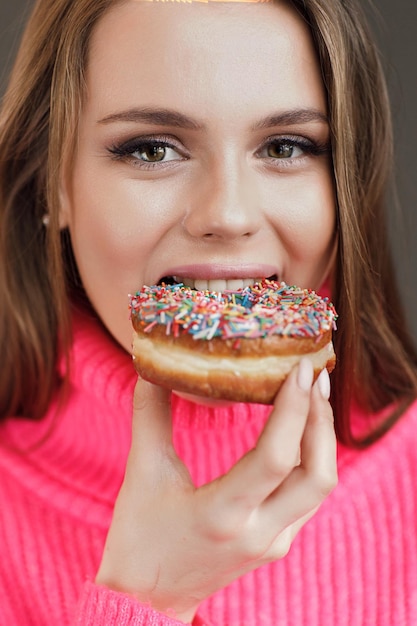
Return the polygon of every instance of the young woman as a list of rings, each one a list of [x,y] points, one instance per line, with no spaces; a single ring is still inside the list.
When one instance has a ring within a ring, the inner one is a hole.
[[[1,311],[2,376],[0,381],[1,431],[1,611],[6,624],[95,624],[316,625],[413,624],[417,618],[416,488],[412,480],[415,473],[417,360],[399,302],[387,241],[384,199],[390,173],[391,137],[387,99],[377,55],[356,3],[333,0],[258,2],[162,3],[137,0],[38,0],[24,37],[0,117]],[[130,358],[131,330],[127,307],[129,292],[167,277],[221,287],[266,276],[330,293],[340,316],[335,341],[338,363],[330,384],[326,370],[313,385],[312,365],[305,359],[293,371],[271,408],[243,404],[208,406],[136,380]]]

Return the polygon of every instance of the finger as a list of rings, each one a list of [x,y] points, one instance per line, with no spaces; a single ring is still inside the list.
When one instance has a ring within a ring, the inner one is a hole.
[[[280,559],[286,556],[290,550],[294,539],[307,522],[315,515],[319,507],[316,507],[308,512],[308,513],[286,528],[275,538],[263,556],[263,561],[266,563]]]
[[[328,375],[326,370],[312,388],[311,403],[309,415],[301,444],[301,461],[276,490],[263,504],[259,514],[264,517],[263,528],[266,533],[269,527],[284,528],[315,510],[329,494],[337,483],[337,448],[332,409],[327,399]]]
[[[317,508],[311,511],[306,515],[290,526],[279,532],[277,536],[274,535],[268,539],[266,535],[255,543],[255,546],[248,549],[248,557],[243,567],[238,571],[238,575],[241,576],[256,568],[271,562],[283,558],[287,555],[296,536],[301,529],[317,511]],[[257,533],[259,538],[261,533]]]
[[[140,456],[142,462],[151,465],[158,463],[161,455],[172,449],[172,421],[170,401],[170,391],[139,378],[135,387],[133,403],[132,442],[131,455]]]
[[[137,486],[141,480],[159,490],[181,486],[195,490],[194,486],[187,468],[178,456],[174,447],[171,406],[171,392],[161,387],[148,382],[142,379],[138,379],[135,389],[133,407],[132,444],[127,465],[126,478],[131,478]]]
[[[292,371],[276,398],[272,412],[255,448],[245,455],[222,479],[222,496],[226,502],[232,502],[249,511],[256,507],[276,489],[298,463],[300,446],[309,411],[311,387],[313,380],[313,368],[310,359],[303,358],[300,362]]]

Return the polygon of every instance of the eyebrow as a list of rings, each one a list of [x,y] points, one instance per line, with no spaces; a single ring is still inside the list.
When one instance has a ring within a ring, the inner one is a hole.
[[[99,120],[98,124],[107,124],[119,122],[142,123],[178,127],[193,130],[204,130],[204,124],[186,115],[174,110],[162,108],[139,108],[135,107],[122,111],[110,114]],[[270,128],[276,126],[286,126],[316,122],[324,123],[328,123],[328,119],[326,115],[318,109],[310,108],[301,108],[272,114],[261,120],[253,125],[252,130],[260,130]]]
[[[322,111],[312,108],[305,108],[301,109],[297,109],[276,113],[278,114],[273,114],[261,120],[253,126],[253,130],[260,130],[270,128],[276,126],[286,126],[316,122],[324,123],[328,124],[328,118]]]
[[[166,126],[171,126],[194,130],[201,130],[204,126],[195,120],[177,111],[161,108],[133,108],[127,110],[111,114],[105,117],[98,122],[101,124],[107,124],[117,122],[127,122],[151,124]]]

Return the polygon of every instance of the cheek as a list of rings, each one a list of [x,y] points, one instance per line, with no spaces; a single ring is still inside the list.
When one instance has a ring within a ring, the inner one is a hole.
[[[302,210],[292,219],[289,228],[290,233],[289,237],[293,255],[299,262],[320,262],[322,258],[327,256],[329,249],[334,237],[335,227],[335,221],[333,212],[316,211],[306,211]]]
[[[138,180],[121,177],[116,171],[109,171],[100,164],[101,169],[87,159],[79,159],[73,174],[73,182],[69,198],[68,223],[75,257],[83,285],[94,308],[113,336],[129,351],[131,342],[131,328],[127,312],[128,294],[133,292],[145,282],[149,281],[161,243],[176,218],[172,206],[172,194],[165,187],[161,190],[153,185],[138,184]]]
[[[86,197],[76,203],[77,208],[70,226],[70,230],[74,251],[81,275],[87,286],[92,280],[101,282],[105,275],[113,280],[119,274],[121,268],[126,268],[131,257],[131,242],[132,234],[106,212],[106,208],[102,203],[98,203],[99,198],[90,198]]]
[[[330,268],[335,244],[336,218],[336,204],[333,183],[330,173],[327,169],[313,176],[308,177],[294,185],[289,184],[282,197],[286,199],[284,205],[280,205],[279,216],[276,223],[281,243],[285,252],[284,273],[287,282],[315,289],[319,289]]]
[[[152,244],[151,216],[132,199],[132,192],[114,180],[99,184],[87,169],[83,173],[80,168],[75,172],[69,219],[69,228],[74,254],[83,285],[90,300],[97,313],[111,333],[126,349],[130,349],[131,337],[131,329],[127,314],[128,294],[142,285],[143,269]],[[142,231],[148,232],[148,237],[144,237]]]
[[[322,256],[326,256],[334,238],[336,218],[336,204],[333,183],[330,175],[326,172],[316,178],[308,179],[297,185],[297,192],[289,190],[287,195],[290,199],[286,205],[286,209],[282,217],[284,236],[293,256],[302,261],[320,261]]]
[[[136,181],[123,181],[101,176],[99,180],[86,170],[74,178],[77,182],[73,196],[70,226],[74,249],[81,272],[84,267],[86,273],[99,268],[102,273],[127,283],[133,276],[137,279],[143,260],[153,243],[160,220],[156,219],[152,204],[145,194],[138,194]]]

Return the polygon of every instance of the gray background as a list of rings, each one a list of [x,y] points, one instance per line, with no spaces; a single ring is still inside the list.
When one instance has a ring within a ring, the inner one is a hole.
[[[401,213],[391,217],[390,224],[395,256],[407,312],[413,333],[417,340],[417,316],[414,312],[417,305],[417,213],[417,56],[416,35],[417,3],[406,0],[376,0],[374,9],[370,14],[371,23],[379,42],[390,91],[396,135],[396,173],[401,209]],[[21,30],[33,0],[0,0],[0,97],[4,91],[10,66],[14,57]]]

